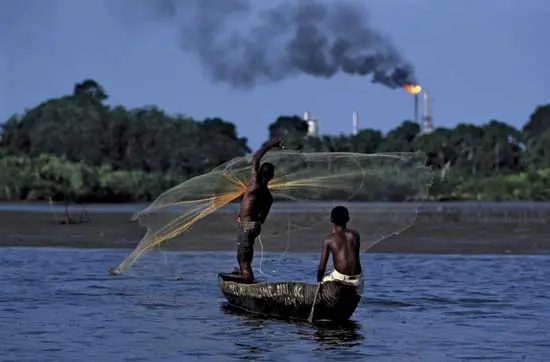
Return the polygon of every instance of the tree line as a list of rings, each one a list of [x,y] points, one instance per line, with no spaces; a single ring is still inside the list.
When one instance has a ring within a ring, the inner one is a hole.
[[[183,115],[169,115],[152,105],[133,109],[105,104],[108,96],[103,87],[92,78],[76,84],[71,94],[46,101],[18,115],[13,115],[0,128],[0,199],[13,201],[24,200],[70,200],[76,202],[139,202],[152,200],[163,191],[191,177],[204,173],[229,160],[252,152],[245,137],[239,137],[235,124],[220,118],[209,118],[199,121]],[[386,134],[374,129],[362,129],[355,135],[324,135],[317,137],[307,136],[308,125],[300,116],[279,116],[269,127],[269,137],[285,136],[285,148],[321,152],[352,152],[361,153],[422,151],[426,153],[429,165],[440,171],[430,191],[433,199],[550,200],[550,104],[537,106],[521,130],[494,119],[482,125],[462,123],[451,129],[441,127],[423,135],[417,122],[405,121]]]

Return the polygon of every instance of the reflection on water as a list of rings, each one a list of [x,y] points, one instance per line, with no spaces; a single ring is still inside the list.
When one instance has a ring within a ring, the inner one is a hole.
[[[221,306],[221,311],[226,314],[238,317],[237,325],[248,328],[244,331],[243,340],[252,337],[257,336],[259,331],[273,324],[278,323],[290,325],[294,325],[296,329],[292,331],[300,338],[309,342],[314,341],[323,349],[347,348],[359,346],[365,338],[361,333],[361,326],[357,323],[351,320],[340,322],[315,322],[311,324],[301,321],[291,321],[283,319],[275,319],[249,313],[224,302]],[[251,355],[259,353],[266,353],[265,349],[254,346],[241,342],[235,342],[235,344]],[[246,359],[252,359],[250,357],[240,357]]]
[[[313,335],[315,341],[320,344],[328,348],[325,349],[332,349],[338,347],[352,347],[359,346],[364,339],[364,337],[360,332],[361,326],[353,321],[350,320],[345,322],[336,324],[332,323],[324,323],[314,324],[313,327],[314,332]]]
[[[222,303],[220,310],[227,315],[239,317],[236,321],[236,327],[239,327],[239,335],[233,344],[237,347],[237,358],[241,360],[255,360],[260,359],[266,354],[273,352],[267,343],[258,346],[256,340],[260,338],[264,335],[264,329],[269,321],[270,320],[257,316],[253,316],[250,314],[233,307],[227,303]]]

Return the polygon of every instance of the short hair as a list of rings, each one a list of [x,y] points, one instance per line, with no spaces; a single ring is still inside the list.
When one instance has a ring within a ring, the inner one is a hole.
[[[260,167],[259,172],[263,174],[266,173],[271,172],[269,173],[274,173],[275,167],[272,163],[268,162],[264,162]]]
[[[339,226],[345,226],[349,220],[349,212],[347,208],[343,206],[337,206],[332,209],[331,214],[331,222],[336,225]]]

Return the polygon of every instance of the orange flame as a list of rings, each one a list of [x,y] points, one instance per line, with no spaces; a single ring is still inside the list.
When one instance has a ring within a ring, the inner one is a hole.
[[[420,85],[414,84],[405,84],[403,87],[404,90],[412,94],[417,94],[421,92],[422,88]]]

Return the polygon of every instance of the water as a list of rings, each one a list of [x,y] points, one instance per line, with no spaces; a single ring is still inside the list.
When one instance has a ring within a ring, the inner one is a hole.
[[[144,257],[127,275],[112,277],[107,274],[108,268],[118,264],[127,254],[128,250],[95,250],[28,248],[0,248],[0,361],[222,361],[245,360],[268,361],[464,361],[475,360],[498,361],[546,361],[550,353],[550,256],[470,256],[398,255],[363,254],[363,264],[366,274],[365,294],[349,325],[328,327],[261,319],[235,312],[224,307],[225,300],[217,285],[216,273],[234,267],[234,253],[210,252],[181,253],[154,252]],[[313,281],[318,254],[292,254],[278,270],[277,278]]]

